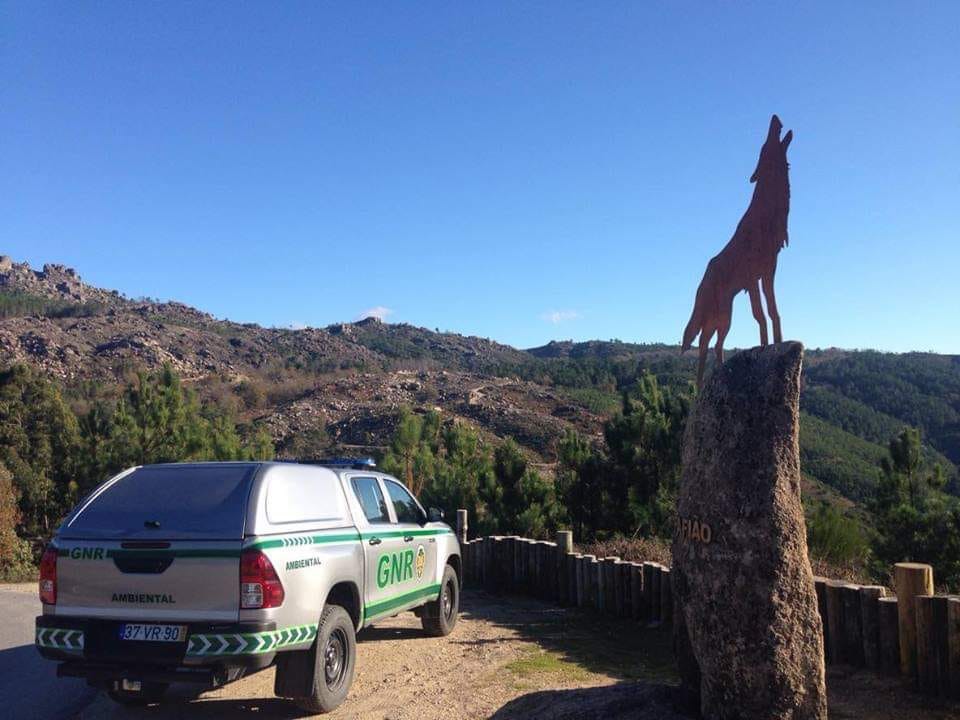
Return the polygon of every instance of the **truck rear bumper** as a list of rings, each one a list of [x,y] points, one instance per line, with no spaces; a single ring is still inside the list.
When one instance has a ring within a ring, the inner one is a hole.
[[[247,672],[248,668],[237,668],[210,666],[167,668],[158,666],[97,663],[80,660],[69,660],[57,666],[57,676],[83,678],[92,686],[111,690],[121,680],[131,680],[143,682],[173,683],[177,682],[195,684],[207,689],[213,689],[238,678]]]
[[[58,668],[58,676],[85,677],[90,683],[102,686],[121,679],[140,680],[144,682],[189,682],[214,687],[271,665],[277,653],[267,650],[263,643],[245,642],[243,638],[255,638],[275,632],[275,622],[250,622],[223,624],[187,622],[187,640],[180,642],[122,641],[119,635],[121,621],[64,617],[45,615],[36,617],[36,647],[43,658],[63,662]]]

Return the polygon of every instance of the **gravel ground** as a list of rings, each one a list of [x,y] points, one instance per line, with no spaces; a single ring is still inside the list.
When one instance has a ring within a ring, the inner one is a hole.
[[[613,720],[679,720],[673,708],[675,682],[669,628],[647,629],[627,621],[605,620],[573,610],[565,610],[520,598],[500,598],[480,592],[467,591],[458,628],[446,639],[424,637],[418,619],[409,613],[392,618],[359,635],[357,674],[349,697],[330,719],[447,720],[465,718],[493,718],[500,720],[535,718],[568,719],[601,717]],[[274,670],[269,669],[218,690],[197,695],[185,687],[173,688],[164,704],[140,709],[121,708],[103,695],[76,716],[76,720],[206,718],[292,718],[305,716],[292,705],[272,696]],[[960,705],[947,705],[918,695],[899,679],[884,678],[862,671],[840,668],[829,671],[830,716],[835,719],[918,720],[960,719]]]

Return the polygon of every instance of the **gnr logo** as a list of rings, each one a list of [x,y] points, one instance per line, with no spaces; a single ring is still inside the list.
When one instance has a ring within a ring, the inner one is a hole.
[[[414,577],[414,553],[412,549],[397,553],[385,553],[378,559],[377,576],[377,584],[380,589],[389,585],[404,582]]]
[[[100,560],[104,559],[104,548],[99,547],[93,548],[84,548],[76,547],[69,550],[69,558],[77,560]]]

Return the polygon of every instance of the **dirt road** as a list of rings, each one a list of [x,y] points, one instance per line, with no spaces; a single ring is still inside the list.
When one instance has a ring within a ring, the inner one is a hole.
[[[462,618],[453,634],[446,639],[426,638],[412,613],[395,617],[359,635],[357,676],[347,702],[330,719],[447,720],[465,718],[492,718],[499,720],[602,717],[617,720],[674,720],[672,686],[675,682],[669,628],[647,629],[626,621],[600,619],[592,615],[513,597],[505,599],[469,590],[464,595]],[[201,719],[305,717],[292,705],[274,698],[272,668],[213,692],[198,694],[185,686],[175,687],[162,705],[141,709],[122,708],[101,694],[78,712],[71,688],[59,684],[41,689],[24,684],[16,688],[23,698],[33,697],[53,708],[59,695],[63,702],[53,717],[93,720],[197,718]],[[960,718],[960,705],[949,706],[913,693],[903,681],[841,668],[829,672],[830,717],[834,720],[944,720]]]
[[[502,717],[531,717],[527,712],[518,716],[505,706],[516,697],[546,688],[553,692],[584,687],[611,685],[627,677],[671,679],[669,634],[662,630],[625,630],[621,623],[571,622],[571,613],[534,602],[511,598],[507,601],[471,591],[465,593],[462,617],[452,636],[442,639],[424,637],[418,619],[408,612],[359,634],[357,675],[347,702],[330,719],[449,720],[453,718],[487,718],[500,712]],[[286,702],[272,698],[274,670],[270,669],[216,691],[196,695],[184,687],[174,688],[164,705],[138,710],[119,707],[103,695],[77,716],[78,720],[114,720],[120,718],[238,718],[248,716],[290,718],[303,716]],[[649,646],[645,657],[631,657],[636,644]]]

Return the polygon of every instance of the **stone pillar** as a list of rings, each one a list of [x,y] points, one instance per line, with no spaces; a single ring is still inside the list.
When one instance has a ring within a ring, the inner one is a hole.
[[[807,551],[805,522],[801,503],[798,437],[800,376],[803,351],[800,343],[788,342],[740,352],[714,371],[689,418],[686,430],[672,568],[675,631],[684,633],[674,643],[680,652],[686,644],[690,657],[681,659],[681,677],[687,696],[699,691],[700,713],[707,719],[762,718],[769,720],[827,720],[822,626]],[[694,662],[699,683],[687,669]]]
[[[830,645],[828,624],[827,619],[827,578],[814,576],[814,581],[819,613],[823,630],[823,641],[825,652],[825,661],[831,662],[829,650]]]

